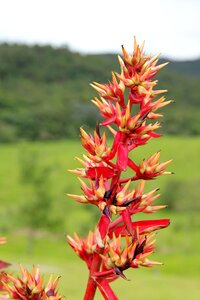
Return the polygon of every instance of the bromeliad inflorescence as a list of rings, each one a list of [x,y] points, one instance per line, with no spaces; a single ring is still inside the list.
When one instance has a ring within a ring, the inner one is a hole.
[[[81,127],[81,142],[87,153],[82,159],[78,158],[83,167],[70,171],[79,176],[82,191],[82,195],[68,195],[81,203],[92,204],[99,208],[101,215],[94,232],[90,231],[87,237],[82,240],[76,233],[73,238],[68,236],[68,242],[73,249],[86,263],[89,270],[89,277],[84,300],[93,300],[98,286],[103,298],[111,300],[118,299],[108,283],[120,277],[127,279],[123,272],[129,268],[137,268],[141,266],[150,267],[161,263],[151,261],[149,257],[154,249],[154,231],[169,226],[169,219],[133,221],[132,218],[137,212],[150,213],[165,207],[164,205],[154,205],[154,201],[158,198],[157,188],[145,194],[145,181],[154,179],[159,176],[172,173],[165,170],[171,161],[160,163],[160,151],[155,153],[138,164],[130,157],[130,153],[137,147],[144,145],[151,139],[161,136],[155,131],[161,126],[157,119],[163,116],[157,111],[173,101],[165,101],[165,96],[159,96],[167,90],[156,90],[157,80],[152,80],[158,71],[166,65],[166,63],[157,65],[158,55],[152,57],[144,53],[143,46],[139,46],[134,38],[134,50],[132,55],[128,54],[124,47],[122,47],[123,59],[119,57],[121,73],[113,73],[111,81],[106,84],[92,83],[92,87],[98,92],[99,97],[95,97],[92,101],[98,108],[103,119],[100,125],[107,128],[113,136],[113,142],[110,147],[107,142],[106,132],[101,133],[99,124],[97,124],[93,135],[85,132]],[[123,176],[128,167],[131,171],[131,177]]]
[[[52,275],[46,285],[44,282],[44,277],[40,275],[40,271],[39,266],[37,268],[33,267],[31,271],[24,269],[22,265],[20,266],[21,276],[15,277],[4,270],[6,268],[11,264],[0,260],[0,299],[3,300],[9,299],[15,300],[13,299],[22,300],[61,300],[63,297],[58,293],[57,286],[59,280],[58,276],[54,281]],[[0,237],[0,244],[4,244],[7,240],[3,237]]]
[[[9,279],[9,284],[3,281],[3,284],[8,294],[4,296],[5,299],[32,300],[61,300],[62,296],[58,294],[57,287],[59,276],[53,282],[52,275],[46,285],[44,283],[44,278],[40,274],[39,267],[35,268],[32,268],[31,272],[28,271],[21,266],[20,271],[21,269],[21,277],[16,278],[8,274],[7,275],[8,281]]]

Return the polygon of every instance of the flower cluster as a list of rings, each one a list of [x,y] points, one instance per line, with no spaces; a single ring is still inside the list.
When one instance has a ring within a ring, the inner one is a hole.
[[[70,171],[79,177],[82,191],[81,195],[67,194],[80,203],[93,204],[99,208],[101,216],[94,232],[90,232],[85,241],[75,234],[74,238],[68,236],[68,242],[73,249],[87,264],[90,274],[84,300],[94,299],[97,286],[105,299],[118,299],[109,285],[110,281],[114,280],[120,276],[126,278],[123,272],[129,268],[137,268],[141,266],[150,267],[158,263],[152,261],[148,258],[154,249],[154,241],[152,241],[153,231],[169,226],[169,219],[153,220],[145,220],[133,222],[132,218],[137,212],[150,213],[165,207],[164,205],[154,205],[154,201],[158,198],[157,188],[145,194],[145,181],[154,179],[160,175],[171,174],[166,168],[172,160],[160,163],[160,150],[138,164],[130,156],[131,152],[137,147],[144,145],[151,139],[161,137],[156,131],[161,126],[157,119],[163,116],[158,110],[169,104],[171,100],[165,101],[163,94],[166,90],[156,90],[157,80],[152,80],[159,70],[167,64],[157,65],[158,55],[152,57],[144,53],[143,46],[139,46],[134,38],[134,51],[130,56],[122,46],[123,58],[119,57],[121,73],[112,73],[112,81],[106,84],[92,83],[92,87],[100,94],[91,101],[97,106],[103,119],[101,125],[97,124],[94,133],[90,134],[81,128],[81,142],[87,153],[83,158],[77,158],[83,167]],[[108,129],[113,136],[113,142],[109,145],[105,131],[101,134],[100,125]],[[127,169],[131,170],[129,177],[123,176]]]
[[[44,279],[45,278],[41,277],[39,267],[35,268],[32,268],[31,273],[27,270],[20,266],[21,276],[17,278],[8,273],[3,270],[11,264],[0,260],[0,299],[4,299],[33,300],[61,300],[63,297],[58,294],[57,287],[59,276],[53,281],[52,275],[46,285],[44,283]],[[3,237],[0,237],[0,244],[4,244],[7,240]]]
[[[7,299],[7,295],[4,294],[5,290],[5,286],[4,286],[3,282],[6,282],[6,284],[9,280],[6,273],[5,273],[4,269],[8,267],[9,265],[10,267],[10,263],[0,260],[0,299]],[[0,245],[5,244],[6,242],[6,238],[2,237],[0,237]]]
[[[57,291],[57,285],[59,278],[58,276],[53,282],[52,275],[50,278],[47,284],[45,286],[43,277],[40,276],[39,267],[35,268],[33,267],[31,271],[32,272],[30,272],[26,270],[21,266],[21,279],[20,277],[16,278],[8,274],[7,273],[7,277],[10,283],[9,284],[4,281],[2,281],[6,291],[8,292],[8,298],[6,294],[5,299],[9,299],[28,300],[26,299],[35,300],[41,300],[39,299],[48,300],[59,300],[63,297],[59,295]]]

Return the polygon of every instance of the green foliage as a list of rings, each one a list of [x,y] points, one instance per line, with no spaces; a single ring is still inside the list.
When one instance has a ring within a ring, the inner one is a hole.
[[[186,181],[184,184],[181,180],[169,180],[166,184],[163,195],[163,197],[168,205],[168,208],[172,210],[179,211],[191,212],[194,211],[200,211],[200,203],[199,199],[200,191],[200,185],[199,187],[200,178],[197,178],[199,179]]]
[[[71,52],[67,47],[55,48],[48,46],[33,46],[0,44],[0,142],[13,142],[24,139],[33,140],[43,140],[58,139],[77,136],[79,126],[85,126],[93,128],[98,117],[97,109],[88,101],[94,97],[95,93],[89,85],[90,82],[95,81],[105,83],[107,78],[111,78],[110,70],[119,71],[118,67],[117,56],[113,54],[97,55],[83,55]],[[200,92],[199,79],[199,71],[198,66],[200,62],[199,60],[188,62],[171,62],[165,69],[160,72],[158,88],[168,88],[169,92],[168,98],[173,97],[176,102],[173,107],[171,106],[165,109],[165,114],[163,127],[163,131],[174,134],[191,134],[196,135],[200,133],[199,118],[200,120],[199,99]]]
[[[40,202],[43,198],[48,196],[51,204],[48,211],[48,223],[51,231],[63,232],[67,231],[70,235],[75,231],[83,234],[88,231],[95,222],[98,211],[95,206],[91,212],[88,205],[79,205],[69,197],[66,197],[65,193],[77,194],[81,193],[79,182],[75,180],[74,176],[66,171],[68,169],[73,169],[81,165],[73,158],[84,152],[79,141],[69,140],[53,142],[28,142],[25,144],[5,144],[0,146],[0,217],[1,221],[0,228],[1,232],[11,231],[15,228],[21,228],[28,225],[23,222],[22,218],[19,218],[21,208],[33,205],[34,198],[38,197],[38,203],[42,205]],[[144,158],[146,158],[159,149],[163,148],[163,144],[168,145],[167,149],[161,152],[161,162],[166,161],[172,158],[174,159],[168,170],[176,172],[176,175],[164,176],[155,181],[153,180],[146,183],[145,191],[160,187],[161,196],[158,199],[155,204],[169,204],[169,209],[191,213],[191,211],[199,211],[199,169],[198,162],[200,150],[200,142],[199,138],[191,137],[179,137],[175,136],[152,140],[146,147],[136,149],[133,159],[138,163]],[[28,161],[28,159],[35,161],[36,167],[32,166],[33,170],[27,170],[22,177],[23,162]],[[36,178],[41,176],[36,173],[48,168],[50,172],[47,176],[43,176],[44,183],[36,184]],[[28,172],[35,172],[30,183],[26,183],[21,178],[30,176]],[[45,196],[40,195],[46,192]],[[9,223],[7,217],[9,214]]]
[[[63,224],[63,219],[61,214],[59,217],[54,215],[53,206],[53,202],[54,198],[52,192],[51,186],[52,186],[51,178],[51,174],[53,169],[53,165],[46,164],[42,163],[40,153],[23,145],[20,152],[19,163],[20,178],[22,185],[28,186],[31,192],[27,194],[24,200],[19,208],[19,219],[22,215],[21,221],[21,225],[28,228],[32,230],[42,229],[51,230],[55,230],[57,226],[61,227]]]
[[[88,212],[88,205],[80,206],[71,199],[67,198],[64,194],[65,192],[80,193],[79,182],[74,180],[73,176],[66,172],[66,169],[72,169],[80,165],[72,158],[83,151],[78,141],[69,140],[65,142],[61,141],[53,142],[32,142],[21,144],[0,145],[0,207],[1,231],[4,235],[7,228],[8,243],[1,246],[1,257],[7,261],[15,263],[14,268],[10,270],[16,273],[16,262],[30,265],[39,263],[43,272],[61,274],[61,292],[68,298],[80,300],[83,296],[82,288],[87,278],[87,270],[79,261],[75,254],[71,252],[66,243],[64,233],[72,234],[76,230],[80,235],[94,226],[97,209]],[[161,197],[157,200],[157,204],[165,204],[171,201],[170,207],[174,210],[158,212],[159,218],[171,218],[171,224],[167,230],[163,230],[161,234],[156,235],[158,250],[154,253],[154,260],[164,262],[164,266],[148,270],[140,269],[136,272],[126,272],[127,278],[132,280],[127,283],[122,280],[114,286],[119,294],[120,299],[122,299],[126,288],[126,299],[131,300],[135,297],[139,299],[142,291],[142,299],[157,300],[163,295],[163,300],[174,299],[180,300],[186,298],[193,300],[199,299],[199,253],[200,249],[199,230],[200,223],[199,214],[195,205],[199,203],[198,197],[199,191],[199,167],[198,162],[200,150],[200,140],[196,137],[179,137],[176,136],[153,140],[142,149],[137,149],[134,158],[138,161],[161,148],[163,144],[169,145],[161,154],[161,162],[173,157],[174,161],[167,169],[175,171],[177,175],[167,176],[147,183],[147,190],[156,187],[160,187]],[[46,234],[42,230],[36,231],[35,238],[34,252],[30,255],[27,251],[27,238],[26,231],[19,230],[21,218],[17,210],[25,203],[29,205],[32,200],[31,195],[34,195],[34,189],[29,177],[37,178],[37,172],[46,167],[50,168],[50,173],[47,177],[49,192],[53,198],[51,209],[56,219],[64,217],[65,223],[57,227],[56,235],[52,235],[53,228],[47,229]],[[32,165],[33,170],[25,170],[22,164],[29,160],[35,162],[36,166]],[[146,215],[146,218],[154,218],[154,215]],[[81,278],[76,276],[81,273]],[[98,295],[96,299],[102,299]],[[29,174],[33,172],[34,176]]]

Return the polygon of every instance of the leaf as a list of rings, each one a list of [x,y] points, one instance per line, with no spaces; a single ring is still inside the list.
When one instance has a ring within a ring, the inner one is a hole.
[[[112,178],[114,176],[115,172],[114,170],[108,167],[92,167],[88,168],[87,172],[87,176],[91,178],[93,180],[97,179],[95,178],[100,178],[102,176],[105,178]]]
[[[141,221],[131,222],[133,228],[138,228],[139,232],[139,234],[143,234],[147,233],[164,228],[170,225],[170,220],[168,219],[160,219],[158,220],[145,220]],[[117,238],[119,235],[124,236],[131,233],[126,229],[126,225],[120,225],[122,226],[117,226],[111,230],[108,233],[111,238],[113,234],[114,233]]]

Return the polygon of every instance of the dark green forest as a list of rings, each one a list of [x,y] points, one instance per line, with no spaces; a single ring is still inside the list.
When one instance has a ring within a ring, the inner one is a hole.
[[[111,70],[119,72],[119,66],[116,54],[107,54],[83,55],[79,53],[72,52],[65,46],[58,48],[54,48],[50,46],[31,46],[15,44],[8,44],[4,43],[0,45],[0,142],[13,142],[25,139],[32,140],[41,140],[60,139],[77,136],[80,125],[87,128],[94,127],[96,121],[99,117],[98,111],[90,101],[96,94],[89,84],[93,81],[104,83],[111,79]],[[168,89],[167,98],[176,100],[173,104],[168,107],[163,109],[165,116],[162,120],[162,127],[161,132],[170,134],[189,135],[196,135],[200,134],[200,128],[199,124],[200,118],[200,60],[179,62],[171,60],[169,65],[163,69],[157,77],[159,81],[158,89]],[[167,61],[162,58],[160,62]]]

